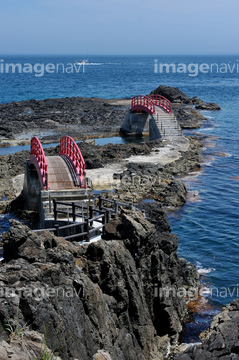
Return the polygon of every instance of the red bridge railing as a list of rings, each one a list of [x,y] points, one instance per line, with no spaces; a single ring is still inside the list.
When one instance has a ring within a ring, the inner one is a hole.
[[[155,105],[160,107],[164,109],[165,110],[170,114],[171,114],[171,102],[166,98],[160,95],[151,95],[148,97],[153,100]]]
[[[146,96],[142,95],[139,95],[132,98],[131,109],[132,113],[134,111],[138,111],[142,110],[145,111],[151,115],[153,115],[155,112],[155,108],[154,101],[150,98]]]
[[[46,190],[48,188],[47,173],[47,163],[44,151],[42,147],[41,143],[37,137],[33,137],[31,140],[31,146],[30,163],[34,164],[39,175],[39,176],[41,183],[42,188]]]
[[[79,176],[80,180],[81,188],[85,188],[85,162],[79,148],[76,143],[72,138],[68,136],[65,136],[61,139],[60,144],[60,155],[64,155],[68,157],[73,165],[76,173]]]

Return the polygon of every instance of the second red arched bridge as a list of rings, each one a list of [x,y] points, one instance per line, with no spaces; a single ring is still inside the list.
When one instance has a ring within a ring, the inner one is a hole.
[[[140,111],[144,111],[151,115],[155,115],[155,106],[157,106],[163,109],[166,113],[171,114],[171,102],[167,99],[164,97],[160,95],[152,95],[146,96],[142,95],[138,95],[132,98],[131,111],[131,112]]]
[[[175,115],[172,110],[171,102],[166,98],[160,95],[152,95],[146,96],[142,95],[138,95],[133,97],[131,103],[131,109],[127,113],[123,122],[121,126],[120,132],[127,135],[127,136],[132,135],[142,136],[143,135],[149,135],[150,140],[158,139],[164,137],[177,137],[182,135],[181,129]]]
[[[37,172],[42,190],[57,190],[79,188],[86,188],[85,179],[85,163],[79,148],[74,140],[68,136],[64,136],[60,142],[60,152],[59,156],[45,156],[44,150],[40,141],[37,137],[33,137],[31,141],[31,151],[29,159],[29,165],[35,168]]]

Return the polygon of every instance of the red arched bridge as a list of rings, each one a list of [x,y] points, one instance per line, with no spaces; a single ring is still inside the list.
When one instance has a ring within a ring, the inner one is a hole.
[[[31,141],[31,153],[29,159],[29,166],[35,167],[39,178],[42,190],[50,190],[71,189],[77,187],[84,188],[86,187],[85,180],[85,163],[79,148],[74,140],[68,136],[64,136],[60,142],[60,152],[59,156],[45,156],[45,154],[41,143],[37,137],[33,137]]]
[[[171,115],[171,102],[167,99],[164,97],[160,95],[152,95],[146,96],[142,95],[138,95],[132,98],[131,108],[131,112],[140,111],[144,111],[151,115],[155,114],[155,106],[157,106],[161,108],[166,112]]]

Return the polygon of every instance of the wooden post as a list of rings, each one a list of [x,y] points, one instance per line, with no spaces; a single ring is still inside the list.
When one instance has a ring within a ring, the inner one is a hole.
[[[118,213],[118,204],[116,199],[114,199],[114,212],[117,213]]]
[[[102,233],[103,235],[105,231],[104,228],[105,223],[106,225],[107,219],[107,211],[108,210],[104,211],[104,217],[102,219],[102,226],[103,224],[102,229]]]
[[[51,201],[51,197],[49,194],[49,211],[51,214],[52,210]]]
[[[89,207],[89,218],[92,219],[93,217],[93,207],[91,204]],[[93,226],[93,222],[90,222],[90,226]]]
[[[56,199],[53,199],[53,203],[54,215],[54,219],[56,222],[57,218],[57,203]]]
[[[86,238],[86,242],[89,242],[90,241],[89,232],[89,219],[87,218],[86,217],[84,221],[86,222],[85,227],[85,231],[83,232],[87,232]]]
[[[99,196],[99,210],[102,210],[102,196]]]
[[[87,212],[88,210],[87,215],[87,216],[91,218],[89,215],[89,210],[91,203],[90,198],[90,194],[88,194],[88,207]]]
[[[104,213],[104,217],[102,219],[102,224],[105,225],[107,220],[107,212],[105,209]]]
[[[75,209],[76,209],[75,204],[76,203],[72,202],[72,210],[73,222],[77,221],[76,220],[76,218]]]
[[[109,222],[110,220],[110,211],[107,210],[106,213],[106,222]]]
[[[56,230],[54,232],[57,237],[59,237],[59,226],[60,225],[56,224],[54,226]]]

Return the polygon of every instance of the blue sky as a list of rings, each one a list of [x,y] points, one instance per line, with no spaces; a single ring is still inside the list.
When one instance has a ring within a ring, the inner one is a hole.
[[[145,1],[137,0],[10,0],[0,0],[0,54],[107,54],[132,54],[159,55],[186,54],[190,55],[201,54],[239,54],[239,23],[238,19],[239,11],[239,0],[219,0],[151,0]]]

